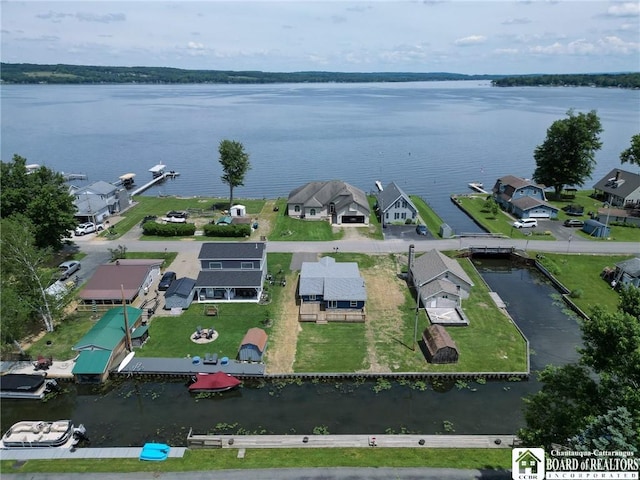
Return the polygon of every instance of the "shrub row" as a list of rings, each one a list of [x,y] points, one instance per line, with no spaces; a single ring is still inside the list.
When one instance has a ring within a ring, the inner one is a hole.
[[[221,237],[243,237],[251,235],[251,226],[248,224],[214,225],[216,224],[207,224],[203,226],[204,236]]]
[[[193,236],[195,232],[195,224],[191,223],[169,223],[163,224],[150,221],[151,222],[145,222],[142,227],[144,235],[160,236],[164,237],[177,236]]]

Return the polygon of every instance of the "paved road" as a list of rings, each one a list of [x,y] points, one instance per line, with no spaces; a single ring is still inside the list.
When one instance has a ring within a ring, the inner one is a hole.
[[[126,474],[118,473],[91,473],[90,480],[147,480],[151,479],[182,480],[245,480],[249,478],[253,480],[475,480],[506,480],[511,479],[511,473],[507,471],[446,469],[438,468],[333,468],[276,469],[207,471],[191,472],[144,472]],[[2,480],[84,480],[88,478],[87,474],[78,473],[7,474],[3,472]]]

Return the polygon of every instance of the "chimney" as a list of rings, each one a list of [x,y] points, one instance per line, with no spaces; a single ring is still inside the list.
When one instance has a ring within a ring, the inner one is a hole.
[[[411,270],[414,260],[414,248],[415,248],[414,244],[410,244],[409,248],[408,259],[408,269]]]
[[[620,176],[620,172],[619,170],[617,171],[616,172],[615,180],[618,181]]]

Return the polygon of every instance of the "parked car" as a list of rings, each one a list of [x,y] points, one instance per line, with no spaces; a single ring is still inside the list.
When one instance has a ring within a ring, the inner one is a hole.
[[[522,219],[518,220],[513,223],[513,227],[520,229],[521,228],[530,228],[537,227],[537,219],[527,218],[526,219]]]
[[[81,224],[77,226],[74,232],[75,236],[83,236],[83,235],[103,230],[103,224],[95,224],[91,222],[87,222]]]
[[[162,291],[166,291],[174,280],[176,279],[176,273],[172,271],[166,271],[162,277],[159,283],[158,290]]]
[[[171,218],[183,218],[185,219],[189,217],[188,212],[184,211],[178,211],[172,210],[167,213],[166,217]]]
[[[428,230],[426,226],[427,225],[422,225],[420,224],[416,226],[416,233],[419,235],[428,235]]]
[[[584,222],[582,220],[574,219],[568,219],[564,221],[563,225],[566,227],[576,227],[580,228],[584,226]]]
[[[580,205],[573,204],[563,207],[562,209],[567,215],[576,216],[582,216],[584,213],[584,207]]]
[[[66,261],[62,263],[58,266],[58,280],[65,280],[67,279],[81,268],[80,262],[71,260],[73,261]]]

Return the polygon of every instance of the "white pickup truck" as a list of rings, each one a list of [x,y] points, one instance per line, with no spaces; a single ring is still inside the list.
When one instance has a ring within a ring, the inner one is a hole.
[[[83,236],[83,235],[103,230],[104,226],[100,223],[97,225],[91,222],[86,222],[88,223],[83,223],[77,226],[74,232],[75,236]]]

